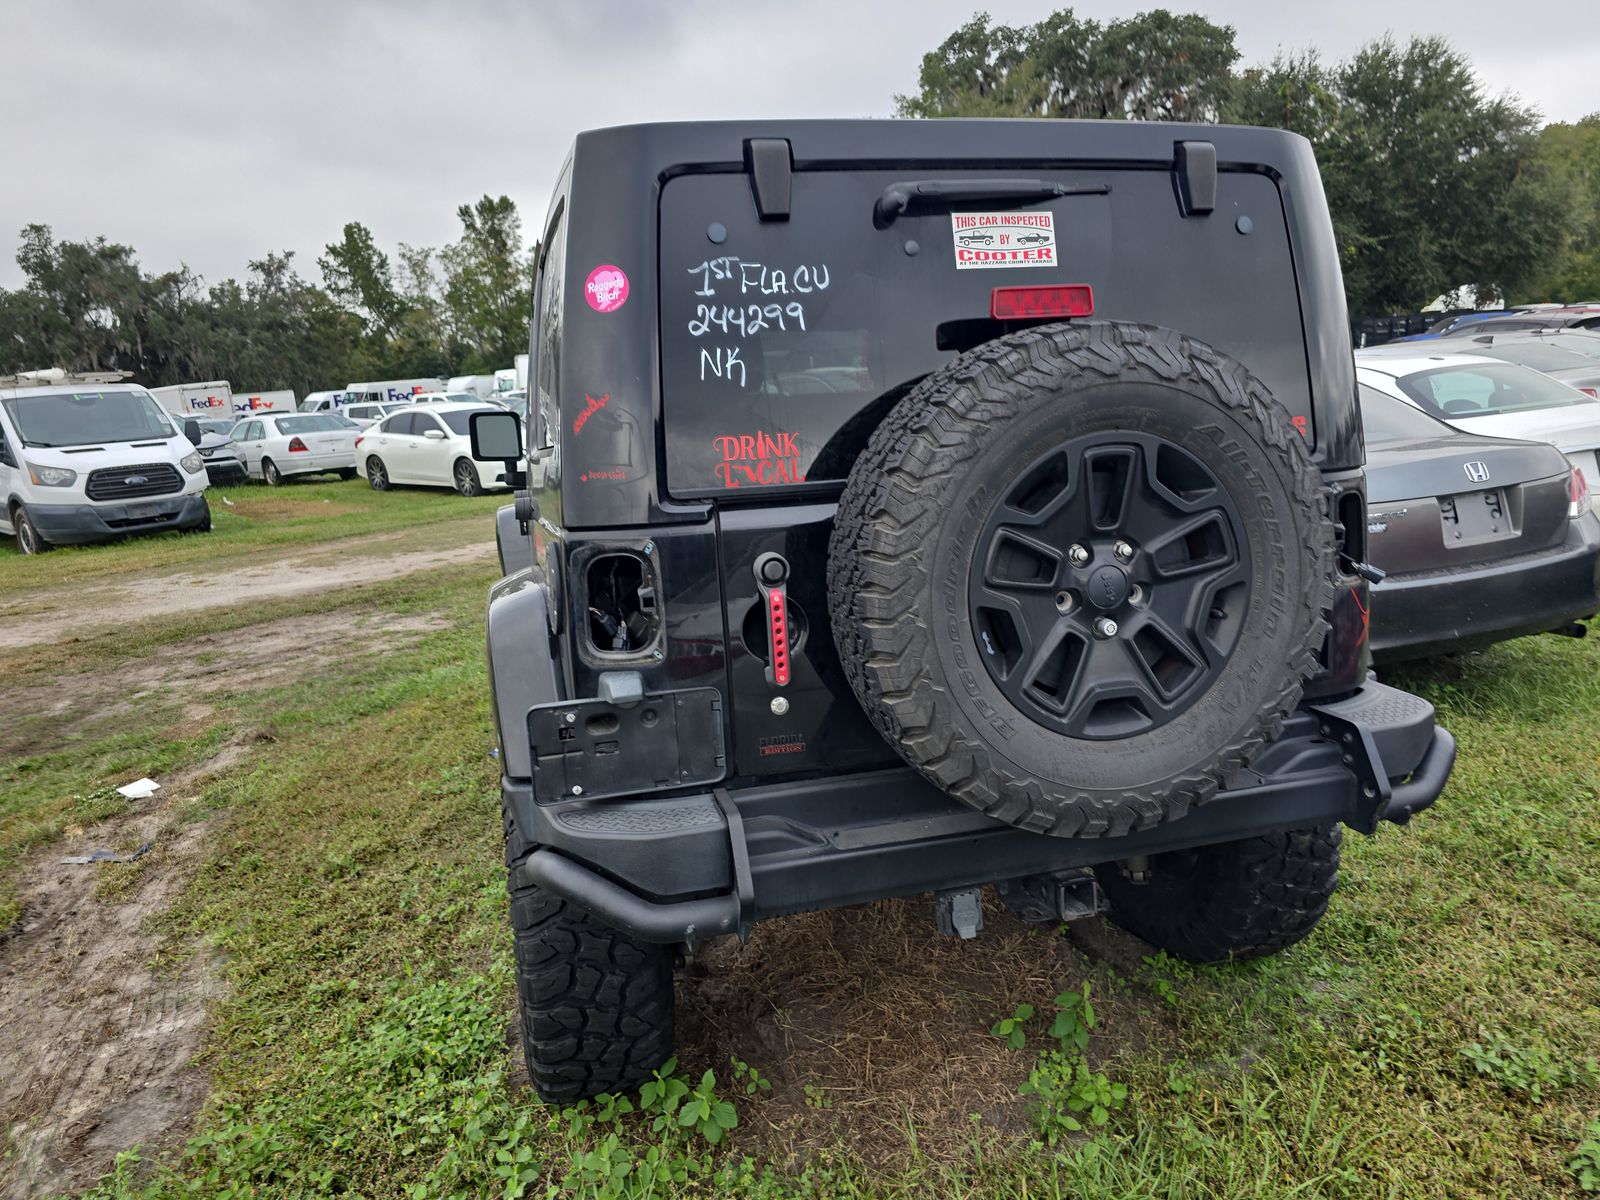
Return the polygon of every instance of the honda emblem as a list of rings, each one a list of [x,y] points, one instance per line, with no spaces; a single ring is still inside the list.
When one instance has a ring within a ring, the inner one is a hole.
[[[1469,480],[1475,483],[1483,483],[1489,481],[1489,471],[1485,463],[1481,461],[1471,461],[1465,463],[1463,468]]]

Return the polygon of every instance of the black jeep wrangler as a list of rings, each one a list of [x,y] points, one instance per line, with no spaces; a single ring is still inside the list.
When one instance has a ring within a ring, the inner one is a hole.
[[[1334,890],[1342,824],[1367,833],[1432,804],[1450,773],[1455,746],[1426,703],[1368,675],[1363,451],[1345,303],[1330,221],[1309,144],[1282,131],[1113,122],[847,121],[638,126],[580,134],[561,174],[537,259],[527,445],[479,446],[527,486],[499,516],[504,577],[489,598],[488,647],[504,774],[505,841],[525,1049],[539,1094],[562,1101],[636,1085],[673,1051],[673,968],[686,949],[783,914],[929,892],[945,932],[976,934],[986,885],[1025,919],[1060,922],[1100,911],[1160,948],[1202,962],[1274,952],[1308,933]],[[522,435],[499,413],[499,437]]]

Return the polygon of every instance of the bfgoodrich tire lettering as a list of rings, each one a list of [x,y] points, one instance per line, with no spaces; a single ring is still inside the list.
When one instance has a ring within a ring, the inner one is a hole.
[[[637,1088],[671,1055],[674,1034],[673,951],[667,947],[638,943],[535,886],[512,885],[511,906],[521,1030],[527,1065],[535,1089],[544,1101],[564,1102]]]
[[[1148,882],[1134,883],[1115,863],[1097,867],[1096,874],[1111,904],[1111,919],[1155,946],[1191,961],[1209,962],[1256,957],[1277,952],[1305,937],[1323,917],[1337,882],[1342,832],[1338,824],[1270,834],[1193,850],[1157,855],[1150,860]]]
[[[1155,327],[1104,323],[1039,327],[988,343],[930,376],[895,406],[858,458],[839,504],[828,562],[831,621],[845,671],[871,720],[911,765],[962,802],[1014,825],[1061,836],[1116,836],[1181,817],[1276,737],[1315,666],[1331,595],[1333,537],[1320,497],[1319,477],[1285,411],[1244,367],[1195,340]],[[993,679],[968,606],[979,538],[1024,468],[1057,445],[1111,439],[1120,431],[1166,445],[1206,466],[1239,517],[1248,580],[1226,662],[1182,709],[1156,726],[1122,736],[1068,736],[1015,705]]]

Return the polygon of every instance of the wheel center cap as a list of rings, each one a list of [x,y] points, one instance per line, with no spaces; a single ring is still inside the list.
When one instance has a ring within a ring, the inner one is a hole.
[[[1126,601],[1130,588],[1128,577],[1122,569],[1114,565],[1107,564],[1099,567],[1090,576],[1085,591],[1087,599],[1095,607],[1104,612],[1118,607]]]

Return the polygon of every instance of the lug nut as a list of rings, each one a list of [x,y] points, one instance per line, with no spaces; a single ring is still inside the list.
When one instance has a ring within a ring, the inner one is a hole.
[[[1081,545],[1074,544],[1068,551],[1069,561],[1075,566],[1081,567],[1089,561],[1090,557],[1089,551]]]
[[[1130,590],[1129,597],[1129,603],[1136,606],[1144,603],[1145,597],[1143,586],[1135,584]]]
[[[1059,612],[1066,614],[1071,612],[1075,606],[1075,600],[1071,593],[1067,591],[1061,591],[1056,594],[1055,599],[1055,604]]]
[[[1118,631],[1117,622],[1107,617],[1101,617],[1094,622],[1094,631],[1097,636],[1103,639],[1114,637]]]
[[[1132,546],[1128,542],[1118,540],[1113,547],[1113,551],[1116,557],[1121,560],[1126,561],[1133,557],[1134,551]]]

